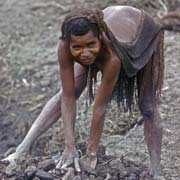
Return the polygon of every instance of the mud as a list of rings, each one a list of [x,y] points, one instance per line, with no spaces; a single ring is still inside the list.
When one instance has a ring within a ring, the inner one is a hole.
[[[56,52],[60,29],[63,18],[73,9],[77,7],[98,7],[103,8],[108,5],[125,4],[143,8],[155,16],[160,15],[167,7],[167,11],[178,10],[180,6],[179,0],[169,1],[165,1],[165,6],[161,6],[161,1],[135,0],[137,1],[109,0],[99,1],[71,0],[61,1],[55,0],[51,1],[45,0],[26,0],[22,1],[14,0],[0,1],[0,152],[2,158],[7,150],[12,147],[16,147],[21,141],[49,98],[59,91],[60,87],[59,73],[59,69]],[[139,120],[140,116],[138,111],[129,119],[128,115],[122,114],[113,103],[108,111],[101,143],[104,147],[104,153],[99,153],[97,169],[91,173],[84,171],[80,174],[75,173],[73,178],[90,179],[143,179],[151,178],[144,175],[148,167],[149,159],[146,147],[143,138],[143,126],[131,129],[135,123]],[[160,108],[164,129],[164,134],[162,152],[162,179],[173,180],[180,180],[180,123],[180,110],[179,106],[180,102],[180,70],[180,37],[179,33],[165,32],[165,79]],[[32,148],[30,157],[16,169],[13,175],[8,176],[7,168],[5,164],[0,164],[0,177],[7,179],[43,179],[36,175],[44,173],[38,170],[48,171],[37,165],[40,163],[45,164],[44,161],[52,159],[53,156],[62,152],[64,145],[64,140],[62,123],[61,118],[56,124],[36,141]],[[81,144],[87,141],[92,112],[92,108],[90,108],[86,117],[84,116],[85,110],[84,93],[78,104],[79,109],[77,116],[76,131],[77,140],[80,145],[80,148],[83,152],[83,147]],[[51,178],[56,179],[64,177],[64,174],[54,174],[54,165],[49,171]],[[32,177],[27,177],[27,171],[32,171]],[[46,179],[50,178],[47,174]]]
[[[148,168],[140,162],[131,161],[123,157],[123,156],[118,158],[114,156],[109,156],[105,155],[105,146],[100,146],[98,150],[98,163],[96,169],[92,169],[84,165],[81,159],[81,172],[79,173],[75,172],[74,168],[70,167],[66,170],[63,171],[55,168],[55,161],[51,158],[46,156],[44,157],[37,157],[32,158],[32,157],[27,158],[23,157],[17,162],[16,166],[9,166],[5,163],[0,164],[1,169],[0,172],[0,177],[5,180],[8,179],[36,180],[49,180],[58,179],[69,180],[67,179],[76,180],[84,179],[99,180],[105,180],[103,179],[110,180],[136,180],[145,179],[149,180],[152,177],[147,176],[147,172]],[[85,144],[79,144],[78,147],[81,151],[83,156],[85,152]]]

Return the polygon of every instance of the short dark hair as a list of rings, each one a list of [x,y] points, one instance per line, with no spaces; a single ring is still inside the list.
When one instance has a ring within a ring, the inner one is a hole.
[[[64,27],[63,32],[65,36],[64,36],[67,41],[70,41],[71,35],[82,36],[86,34],[90,31],[92,31],[94,35],[94,36],[99,37],[100,33],[100,31],[98,25],[95,23],[89,22],[91,21],[87,19],[89,18],[83,17],[78,17],[80,18],[73,19],[65,24]]]

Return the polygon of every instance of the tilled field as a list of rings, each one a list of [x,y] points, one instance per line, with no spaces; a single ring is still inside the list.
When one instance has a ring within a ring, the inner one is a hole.
[[[85,7],[99,7],[103,8],[108,5],[117,4],[130,4],[138,7],[142,7],[154,15],[163,10],[163,6],[157,1],[153,3],[149,1],[115,1],[109,0],[93,2],[92,0],[68,0],[64,1],[32,0],[28,1],[8,0],[6,1],[0,0],[0,130],[0,153],[3,154],[10,148],[18,145],[25,135],[42,108],[50,97],[59,91],[60,84],[59,77],[59,70],[56,52],[61,23],[66,14],[78,6]],[[129,119],[127,115],[122,114],[113,103],[108,112],[101,144],[102,144],[98,158],[98,165],[95,171],[84,169],[81,174],[74,174],[72,167],[69,170],[71,179],[132,179],[130,180],[148,179],[145,173],[148,167],[149,160],[147,150],[143,138],[143,126],[128,131],[139,118],[139,112],[135,113],[133,118]],[[164,127],[164,133],[162,153],[162,175],[161,179],[176,180],[180,180],[180,121],[180,110],[179,106],[180,102],[180,37],[179,33],[165,32],[165,79],[162,96],[162,100],[160,109]],[[0,177],[7,179],[49,179],[58,179],[66,176],[61,172],[55,172],[52,157],[63,150],[63,144],[64,140],[62,132],[62,122],[60,119],[52,128],[41,137],[38,140],[33,146],[31,156],[13,171],[10,173],[4,164],[0,164]],[[85,110],[84,95],[78,103],[79,109],[77,116],[77,138],[80,148],[83,152],[89,129],[92,111],[91,107],[86,117],[84,116]],[[168,10],[178,9],[178,0],[173,2],[167,1]]]

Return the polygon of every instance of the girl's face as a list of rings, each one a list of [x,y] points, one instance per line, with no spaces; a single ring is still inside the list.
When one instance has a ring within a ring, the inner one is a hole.
[[[70,44],[70,49],[71,53],[75,60],[76,61],[84,65],[89,65],[95,62],[96,59],[99,54],[101,46],[101,43],[99,38],[95,36],[94,35],[92,31],[89,31],[87,34],[80,36],[71,35]]]

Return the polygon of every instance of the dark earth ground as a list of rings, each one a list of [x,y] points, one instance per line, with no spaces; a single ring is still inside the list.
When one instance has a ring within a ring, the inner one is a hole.
[[[165,2],[168,11],[175,10],[180,8],[180,1],[150,1],[146,0],[142,1],[138,0],[134,1],[112,0],[97,1],[87,0],[64,0],[60,1],[56,0],[51,1],[45,0],[26,0],[22,1],[14,0],[0,0],[0,130],[0,152],[3,156],[6,151],[12,147],[16,147],[21,141],[44,105],[51,96],[58,92],[60,86],[59,77],[59,69],[57,61],[56,51],[61,22],[68,12],[79,6],[84,7],[99,7],[103,8],[108,5],[117,4],[128,4],[143,8],[155,16],[166,9],[160,2]],[[143,138],[143,126],[128,131],[139,118],[139,113],[134,113],[134,117],[128,120],[128,116],[121,113],[113,103],[108,111],[102,140],[98,158],[98,165],[96,171],[91,171],[86,169],[79,175],[73,175],[73,169],[68,169],[71,174],[70,179],[111,179],[127,179],[129,180],[152,179],[144,174],[147,169],[149,161],[147,150]],[[165,78],[160,109],[164,128],[164,134],[162,152],[162,175],[161,179],[176,180],[180,180],[180,121],[180,95],[180,37],[179,33],[165,32]],[[5,165],[0,164],[0,179],[31,179],[36,176],[35,180],[42,179],[60,179],[64,175],[59,172],[53,172],[54,164],[51,160],[59,151],[62,152],[64,144],[62,122],[60,119],[52,128],[39,138],[32,148],[31,157],[27,158],[15,171],[9,172]],[[84,95],[78,103],[79,107],[76,126],[77,126],[77,140],[79,144],[79,148],[84,152],[84,147],[87,140],[92,110],[90,109],[86,117],[84,116],[85,110]],[[49,174],[44,173],[49,170]]]

